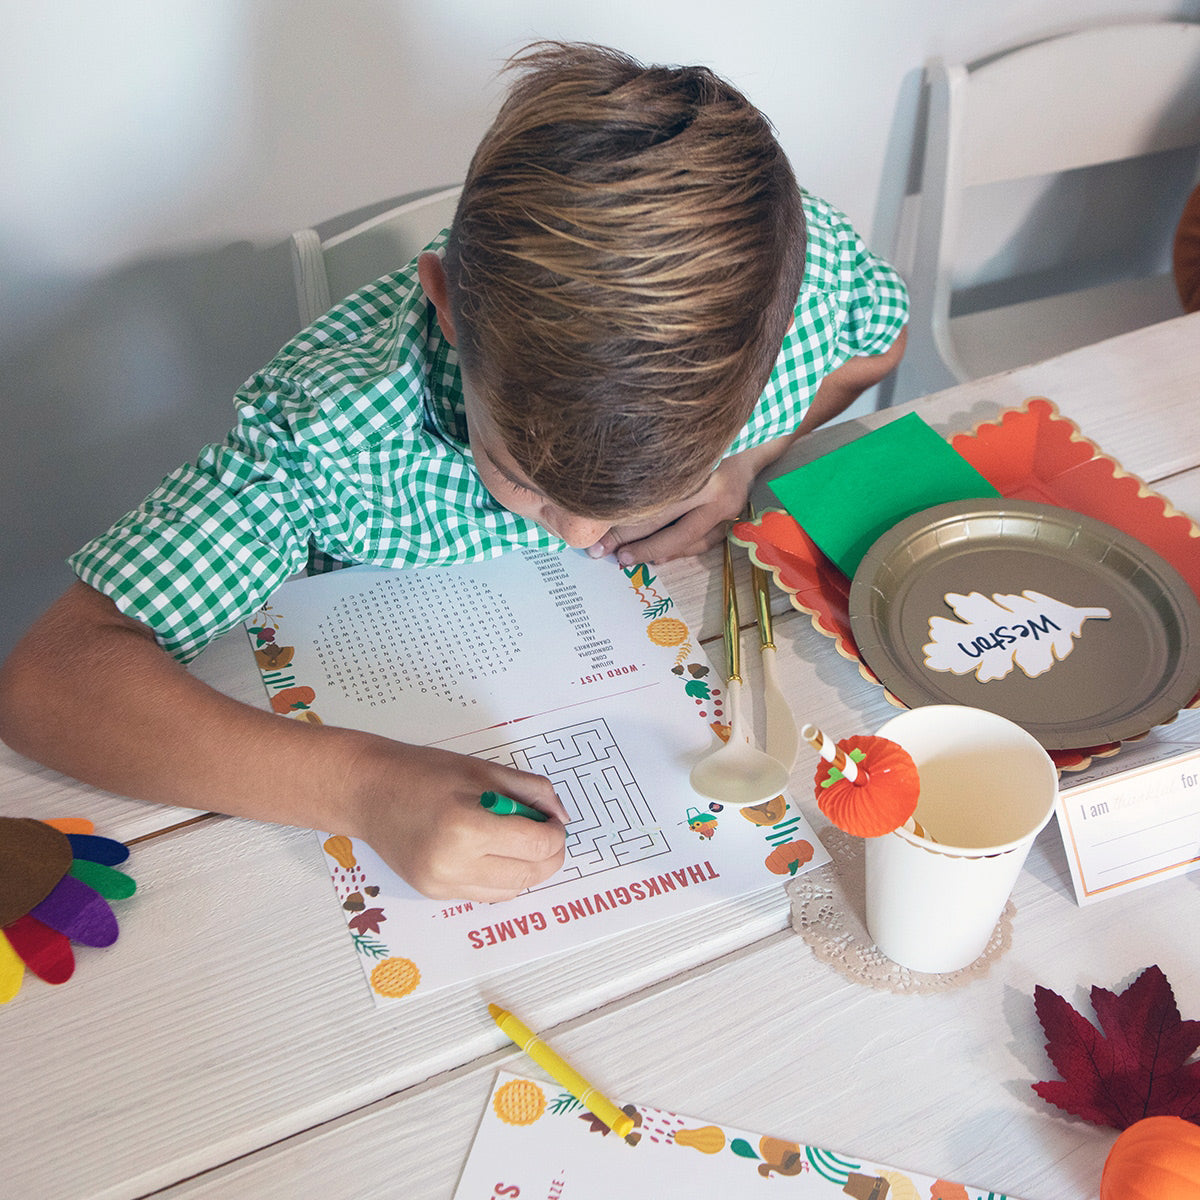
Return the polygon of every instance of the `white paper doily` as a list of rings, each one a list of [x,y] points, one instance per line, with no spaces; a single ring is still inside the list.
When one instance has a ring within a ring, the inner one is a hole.
[[[936,974],[911,970],[890,960],[876,947],[865,926],[865,858],[862,840],[831,826],[818,833],[833,862],[790,881],[786,889],[791,901],[792,928],[804,938],[816,956],[850,979],[877,989],[900,993],[926,993],[956,988],[985,975],[993,963],[1009,949],[1015,907],[1010,898],[982,955],[969,966],[950,973]]]

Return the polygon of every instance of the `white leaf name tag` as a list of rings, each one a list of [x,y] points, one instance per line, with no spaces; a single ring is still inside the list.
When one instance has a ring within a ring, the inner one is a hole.
[[[1070,654],[1086,620],[1111,618],[1110,609],[1099,607],[1076,607],[1028,589],[1017,595],[995,594],[990,598],[976,591],[967,595],[949,593],[944,598],[959,620],[936,616],[929,620],[930,642],[923,647],[927,668],[962,675],[974,672],[980,682],[1003,679],[1016,667],[1030,678],[1041,675]]]

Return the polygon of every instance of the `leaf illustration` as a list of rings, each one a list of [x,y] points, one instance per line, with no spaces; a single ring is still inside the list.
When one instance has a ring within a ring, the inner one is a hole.
[[[370,908],[357,914],[347,922],[349,928],[362,935],[369,933],[380,933],[380,925],[387,919],[382,908]]]
[[[927,668],[962,675],[974,672],[981,683],[1006,677],[1017,666],[1030,678],[1046,673],[1054,663],[1068,657],[1086,619],[1110,619],[1111,611],[1102,607],[1078,608],[1028,589],[1020,595],[994,594],[990,599],[977,591],[967,595],[948,593],[944,599],[960,620],[936,616],[929,619],[930,642],[923,647]]]
[[[589,1111],[581,1113],[578,1119],[584,1122],[588,1127],[589,1132],[598,1133],[602,1136],[607,1137],[611,1131],[610,1127],[601,1119]]]
[[[580,1102],[571,1092],[561,1091],[550,1104],[550,1112],[559,1115],[572,1112],[582,1107]]]
[[[377,959],[384,957],[388,952],[388,947],[386,943],[362,934],[352,933],[352,941],[356,951],[366,956]]]
[[[1084,1120],[1120,1130],[1147,1116],[1176,1115],[1200,1124],[1200,1061],[1188,1061],[1200,1045],[1200,1020],[1181,1020],[1171,987],[1160,968],[1151,965],[1120,995],[1094,986],[1090,998],[1100,1025],[1099,1030],[1056,993],[1039,985],[1035,990],[1035,1009],[1047,1037],[1046,1052],[1063,1079],[1036,1083],[1031,1086],[1043,1099]]]

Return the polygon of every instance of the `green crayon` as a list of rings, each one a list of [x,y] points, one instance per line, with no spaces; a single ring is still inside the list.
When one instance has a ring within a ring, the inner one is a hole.
[[[516,814],[537,821],[543,822],[547,820],[547,815],[529,806],[502,794],[490,790],[482,793],[480,799],[481,806],[497,815],[507,815]]]

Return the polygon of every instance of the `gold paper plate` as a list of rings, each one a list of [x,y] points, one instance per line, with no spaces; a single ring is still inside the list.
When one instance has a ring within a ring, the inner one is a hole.
[[[934,703],[962,703],[1001,714],[1030,731],[1048,750],[1093,745],[1128,738],[1171,718],[1200,691],[1200,603],[1175,568],[1142,543],[1105,523],[1056,506],[1007,499],[957,501],[928,509],[902,521],[874,542],[854,575],[849,605],[852,630],[862,659],[896,697],[911,707]],[[1111,613],[1081,620],[1077,634],[1063,636],[1070,609]],[[944,649],[931,654],[933,618],[970,623],[970,627],[934,622]],[[949,658],[963,674],[929,665]],[[1071,609],[1055,608],[1025,594],[1048,598]],[[1003,671],[1008,658],[1008,673],[983,680],[980,673]],[[951,605],[946,596],[972,597],[978,597]]]

